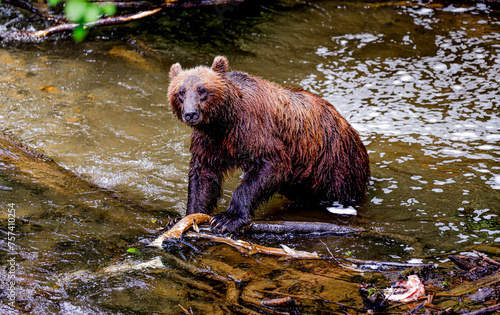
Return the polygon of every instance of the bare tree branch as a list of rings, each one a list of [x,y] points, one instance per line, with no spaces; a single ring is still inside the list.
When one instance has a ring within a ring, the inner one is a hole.
[[[116,7],[122,9],[136,9],[141,11],[128,14],[102,18],[94,22],[85,24],[83,28],[89,28],[123,24],[139,20],[156,14],[167,8],[184,8],[200,6],[219,5],[225,5],[236,2],[241,2],[245,0],[197,0],[193,1],[171,0],[167,0],[163,2],[156,3],[145,1],[130,1],[124,0],[117,2],[112,2]],[[1,34],[0,37],[3,40],[29,40],[42,38],[55,33],[74,30],[79,24],[70,22],[62,23],[60,18],[43,14],[35,7],[23,0],[2,0],[5,2],[25,10],[32,12],[48,21],[53,21],[60,24],[49,27],[43,30],[33,31],[19,31]],[[91,2],[102,2],[105,0],[94,0]]]
[[[109,17],[100,19],[95,22],[86,24],[85,26],[86,28],[103,26],[110,25],[122,24],[130,22],[150,16],[155,14],[164,9],[161,8],[157,8],[152,10],[147,11],[143,11],[123,16]],[[64,31],[72,30],[79,25],[76,23],[67,23],[51,27],[44,30],[32,32],[28,32],[27,34],[34,38],[38,38],[46,36],[57,32]]]

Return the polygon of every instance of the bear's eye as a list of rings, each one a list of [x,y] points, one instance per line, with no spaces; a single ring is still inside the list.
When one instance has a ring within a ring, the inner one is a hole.
[[[208,98],[208,90],[203,86],[198,86],[197,91],[199,95],[201,100],[204,101]]]
[[[181,100],[179,101],[183,101],[185,97],[186,90],[185,87],[181,87],[178,91],[178,98]]]

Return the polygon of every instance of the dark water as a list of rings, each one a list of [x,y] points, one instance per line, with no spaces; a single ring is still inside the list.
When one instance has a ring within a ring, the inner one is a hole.
[[[178,61],[185,67],[211,63],[216,54],[228,55],[231,68],[258,75],[280,84],[296,86],[317,93],[335,105],[360,134],[370,154],[372,177],[365,202],[357,208],[358,216],[347,217],[288,203],[277,196],[257,212],[257,219],[317,220],[362,227],[378,233],[363,237],[321,237],[336,256],[350,252],[355,258],[400,261],[446,262],[446,254],[480,249],[497,252],[500,239],[500,19],[484,4],[464,7],[328,1],[308,3],[297,2],[255,3],[183,11],[174,10],[144,22],[94,31],[83,44],[74,44],[65,36],[33,44],[5,44],[0,51],[0,119],[2,130],[52,157],[60,165],[102,187],[117,191],[145,207],[146,211],[124,208],[122,217],[106,217],[105,200],[96,199],[94,207],[80,202],[83,197],[41,189],[34,180],[31,184],[14,180],[8,167],[3,167],[0,183],[2,230],[8,232],[8,203],[16,207],[17,252],[19,275],[18,294],[39,313],[179,313],[178,301],[189,301],[186,291],[173,283],[168,291],[163,274],[126,275],[115,278],[77,275],[73,273],[101,268],[135,256],[124,252],[168,220],[169,212],[185,213],[190,129],[172,117],[166,96],[169,65]],[[273,245],[283,243],[296,248],[327,253],[317,237],[292,237],[275,240],[263,239],[262,243]],[[236,174],[226,184],[220,210],[227,206],[240,174]],[[6,234],[2,234],[2,260],[9,259]],[[208,298],[197,307],[201,310],[212,302]],[[2,21],[11,13],[2,6]],[[60,275],[66,282],[58,284],[53,275]],[[13,29],[12,23],[0,30]]]

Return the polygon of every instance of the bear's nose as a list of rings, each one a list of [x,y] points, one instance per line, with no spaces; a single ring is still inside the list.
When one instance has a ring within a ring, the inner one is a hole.
[[[191,110],[186,110],[183,115],[184,118],[186,122],[191,122],[196,121],[199,117],[199,112],[193,109]]]

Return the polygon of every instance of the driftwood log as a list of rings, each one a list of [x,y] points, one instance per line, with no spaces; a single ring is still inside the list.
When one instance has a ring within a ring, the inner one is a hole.
[[[332,223],[322,222],[313,222],[291,221],[254,221],[244,230],[245,234],[255,234],[262,233],[283,234],[291,233],[304,234],[330,234],[341,235],[353,233],[361,231],[361,229],[344,226],[340,226]]]

